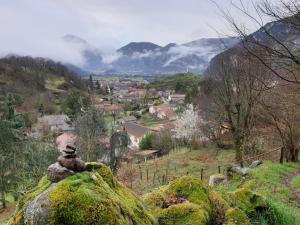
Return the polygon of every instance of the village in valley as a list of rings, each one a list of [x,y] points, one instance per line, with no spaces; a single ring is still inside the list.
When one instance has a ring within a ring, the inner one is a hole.
[[[186,1],[176,0],[156,1],[98,1],[94,0],[76,1],[1,1],[0,22],[2,26],[0,56],[0,225],[264,225],[300,225],[300,12],[300,0],[278,0]]]
[[[145,160],[159,156],[162,149],[141,149],[139,145],[142,139],[147,135],[154,133],[158,133],[166,131],[172,132],[175,128],[177,118],[188,105],[185,100],[185,94],[179,93],[172,89],[160,90],[148,87],[149,82],[143,78],[103,77],[91,76],[89,78],[89,93],[93,107],[103,112],[107,125],[108,133],[99,137],[99,142],[110,151],[110,137],[113,131],[125,131],[130,139],[128,146],[129,151],[125,157],[127,159]],[[56,132],[60,134],[56,138],[56,143],[59,149],[63,149],[67,143],[76,143],[76,136],[74,133],[74,127],[69,123],[70,119],[66,114],[50,115],[44,114],[39,118],[37,127],[44,126],[49,127],[51,132]],[[42,135],[33,130],[31,135],[37,136]],[[103,160],[99,157],[99,161]]]

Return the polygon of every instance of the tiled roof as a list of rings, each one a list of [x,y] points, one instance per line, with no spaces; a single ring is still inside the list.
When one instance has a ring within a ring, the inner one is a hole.
[[[126,132],[129,134],[139,138],[144,136],[148,131],[149,133],[149,129],[146,127],[144,127],[133,122],[126,122],[124,125]]]
[[[147,156],[158,153],[159,152],[161,151],[159,150],[143,150],[145,151],[140,151],[135,153],[135,155],[142,156]]]

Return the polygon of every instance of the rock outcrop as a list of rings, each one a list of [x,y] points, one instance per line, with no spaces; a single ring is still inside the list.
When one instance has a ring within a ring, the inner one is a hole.
[[[159,225],[208,225],[212,224],[217,225],[251,225],[250,218],[257,213],[261,212],[268,209],[268,205],[265,199],[261,196],[245,188],[243,189],[239,189],[233,192],[227,192],[222,194],[212,191],[203,184],[200,179],[192,176],[186,176],[172,182],[169,185],[161,187],[160,189],[147,194],[143,198],[145,202],[158,220]],[[166,203],[168,203],[166,208]]]
[[[16,213],[13,218],[8,224],[11,225],[105,225],[149,225],[156,224],[155,220],[148,210],[144,206],[142,202],[135,194],[120,183],[114,178],[110,169],[103,164],[91,163],[87,163],[91,171],[78,172],[64,179],[57,183],[53,183],[45,177],[40,182],[38,186],[33,190],[24,195],[19,202]]]
[[[143,196],[143,201],[116,179],[109,168],[102,164],[96,163],[85,163],[85,166],[88,170],[65,175],[62,171],[66,172],[64,167],[57,163],[49,168],[55,168],[56,174],[60,174],[62,179],[58,182],[53,182],[46,177],[42,178],[37,187],[22,197],[19,202],[16,212],[14,216],[8,225],[212,225],[251,225],[251,218],[256,215],[263,215],[262,213],[267,212],[266,216],[273,221],[272,212],[268,203],[264,197],[246,188],[241,188],[231,192],[225,191],[215,191],[204,184],[199,178],[192,176],[185,176],[171,182],[167,186],[163,186],[159,189],[149,193]]]

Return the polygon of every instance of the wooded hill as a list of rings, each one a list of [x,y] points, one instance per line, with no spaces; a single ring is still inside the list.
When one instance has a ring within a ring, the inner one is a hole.
[[[201,79],[201,76],[197,76],[192,74],[193,73],[180,73],[178,74],[158,79],[150,83],[148,87],[150,88],[154,88],[158,90],[174,90],[178,93],[186,93],[188,89],[189,88],[195,85],[198,85]]]
[[[35,110],[42,104],[46,109],[50,113],[58,112],[60,108],[60,103],[63,101],[68,90],[73,89],[84,90],[85,85],[83,81],[67,68],[63,65],[47,59],[41,58],[11,56],[0,59],[0,102],[9,93],[19,96],[21,106],[20,107],[20,111],[30,111]]]
[[[71,88],[83,88],[81,80],[73,72],[69,71],[66,67],[59,63],[49,60],[43,58],[21,57],[15,56],[11,56],[0,59],[0,95],[5,95],[8,93],[14,93],[19,94],[25,96],[29,96],[34,94],[37,92],[44,92],[48,90],[52,91],[55,90],[60,91],[67,90]]]

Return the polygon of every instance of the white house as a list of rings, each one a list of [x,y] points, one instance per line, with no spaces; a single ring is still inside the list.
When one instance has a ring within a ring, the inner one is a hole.
[[[139,148],[139,144],[142,139],[150,130],[146,127],[144,127],[136,123],[132,122],[127,122],[124,124],[124,128],[127,133],[129,136],[131,142],[129,147],[133,149],[137,149]]]

